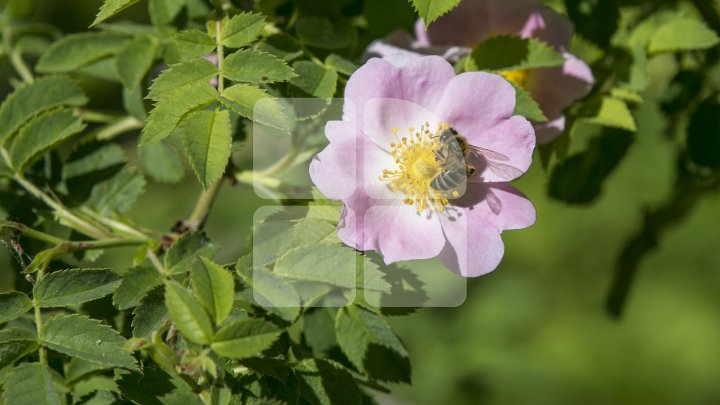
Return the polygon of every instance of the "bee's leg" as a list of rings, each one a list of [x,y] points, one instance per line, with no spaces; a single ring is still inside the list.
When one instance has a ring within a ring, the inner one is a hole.
[[[476,170],[474,166],[470,164],[467,164],[465,165],[466,175],[469,177],[476,172]]]

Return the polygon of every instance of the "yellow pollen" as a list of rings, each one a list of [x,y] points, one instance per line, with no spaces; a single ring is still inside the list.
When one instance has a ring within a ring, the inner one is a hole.
[[[395,167],[391,169],[384,169],[380,178],[392,191],[400,192],[405,195],[403,202],[414,207],[419,214],[425,210],[434,209],[443,213],[448,202],[443,193],[430,188],[430,184],[435,177],[442,169],[441,165],[436,158],[436,152],[440,147],[439,138],[429,131],[430,124],[426,122],[420,126],[417,131],[413,128],[409,128],[410,134],[408,138],[404,137],[397,142],[390,143],[390,152],[396,163]],[[447,123],[438,124],[439,129],[448,127]],[[395,135],[397,128],[393,128],[391,132]]]
[[[519,87],[527,90],[529,82],[528,71],[523,69],[520,70],[506,71],[499,72],[505,79]]]

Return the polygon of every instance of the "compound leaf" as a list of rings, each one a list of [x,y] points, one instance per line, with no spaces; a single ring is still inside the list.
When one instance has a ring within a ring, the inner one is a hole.
[[[278,327],[271,323],[257,319],[247,319],[233,322],[222,328],[215,337],[211,346],[214,351],[219,354],[226,357],[238,359],[256,356],[266,349],[270,347],[279,336],[281,331]]]
[[[35,302],[42,307],[58,307],[90,301],[101,298],[113,292],[120,284],[121,280],[119,276],[110,270],[96,269],[73,269],[69,270],[57,271],[47,275],[36,284],[33,291]]]
[[[169,281],[166,286],[165,297],[165,301],[170,317],[185,338],[197,344],[206,344],[211,342],[213,335],[213,327],[210,319],[200,303],[189,291],[180,284],[174,281]]]
[[[42,344],[50,349],[75,357],[110,367],[120,367],[130,369],[137,369],[134,357],[124,349],[125,339],[110,327],[101,323],[100,321],[76,314],[58,315],[48,319],[42,329],[40,339]]]

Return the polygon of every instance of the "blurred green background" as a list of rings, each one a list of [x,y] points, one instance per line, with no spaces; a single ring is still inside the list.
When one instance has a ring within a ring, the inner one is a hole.
[[[618,253],[642,223],[645,208],[660,205],[673,190],[676,145],[663,134],[667,123],[658,109],[657,94],[652,89],[636,109],[639,131],[626,157],[606,183],[601,198],[588,207],[572,207],[547,198],[548,175],[538,162],[516,185],[537,205],[538,221],[532,229],[504,233],[506,256],[500,267],[491,274],[469,281],[466,303],[456,308],[426,308],[409,317],[394,318],[394,326],[407,345],[413,362],[413,385],[394,387],[393,397],[380,396],[383,404],[433,405],[462,404],[720,404],[720,194],[703,199],[686,220],[664,234],[657,249],[642,262],[622,320],[611,319],[604,311],[604,299],[609,287]],[[208,234],[223,247],[220,261],[236,258],[249,237],[254,209],[268,203],[257,198],[250,186],[225,187],[207,224]],[[189,175],[180,186],[152,185],[130,216],[139,223],[162,231],[190,213],[200,186]],[[94,15],[98,1],[56,1],[55,7],[46,9],[47,17],[66,30],[81,29]],[[657,58],[650,61],[653,89],[662,89],[675,72],[673,58]],[[104,255],[97,266],[129,267],[132,250],[117,250]],[[0,290],[8,290],[15,279],[8,254],[0,250]],[[576,134],[572,150],[580,152],[595,133],[590,127]],[[441,267],[426,266],[428,272],[447,272]],[[127,137],[128,150],[133,150],[134,134]],[[62,18],[54,13],[62,6]]]

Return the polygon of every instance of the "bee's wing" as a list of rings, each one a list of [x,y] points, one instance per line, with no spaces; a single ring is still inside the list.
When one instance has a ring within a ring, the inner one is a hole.
[[[499,161],[504,161],[506,162],[511,160],[507,156],[501,153],[490,150],[480,147],[472,145],[468,145],[468,148],[473,151],[477,155],[481,155],[488,159]]]
[[[483,161],[491,172],[503,180],[511,180],[520,177],[524,172],[521,170],[508,164],[499,162],[507,162],[511,160],[504,154],[479,147],[470,145],[468,147],[475,157]]]

